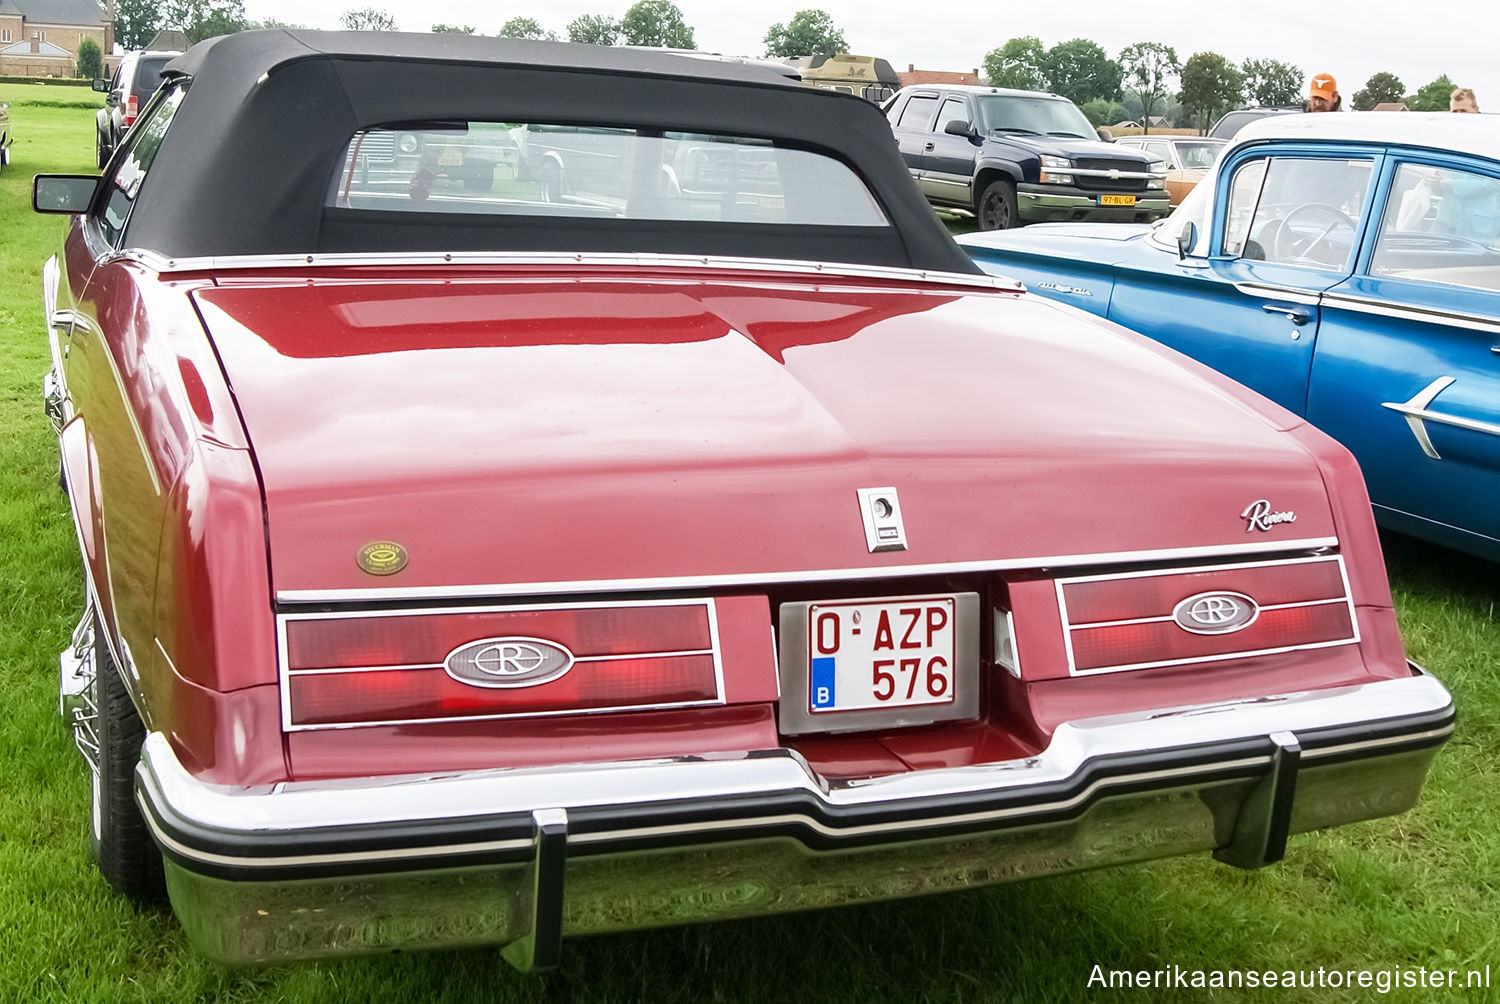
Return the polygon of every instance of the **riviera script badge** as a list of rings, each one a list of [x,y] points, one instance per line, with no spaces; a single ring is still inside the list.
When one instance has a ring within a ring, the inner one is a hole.
[[[1277,524],[1295,522],[1297,518],[1295,511],[1274,511],[1269,501],[1262,499],[1252,503],[1241,513],[1241,517],[1247,520],[1247,533],[1257,530],[1268,531]]]

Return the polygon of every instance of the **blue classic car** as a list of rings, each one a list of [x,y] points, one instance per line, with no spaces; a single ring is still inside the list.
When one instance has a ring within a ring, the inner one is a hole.
[[[1231,376],[1330,433],[1354,452],[1365,474],[1378,521],[1392,529],[1500,561],[1500,119],[1492,116],[1355,113],[1272,117],[1246,126],[1220,157],[1214,170],[1170,217],[1151,226],[1060,224],[958,238],[983,269],[1023,280],[1033,291],[1132,327]]]

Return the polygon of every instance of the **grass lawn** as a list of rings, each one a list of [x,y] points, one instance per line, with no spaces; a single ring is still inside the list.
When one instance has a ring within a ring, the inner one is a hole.
[[[88,172],[93,156],[92,113],[63,103],[92,94],[78,89],[0,85],[0,101],[8,100],[17,137],[13,162],[0,179],[0,671],[9,711],[0,722],[0,760],[6,768],[0,816],[0,1001],[653,1001],[1054,1001],[1086,998],[1092,969],[1285,969],[1490,968],[1500,988],[1500,628],[1496,618],[1500,568],[1408,541],[1389,539],[1387,552],[1409,654],[1449,684],[1460,705],[1459,731],[1439,756],[1420,806],[1405,816],[1292,839],[1285,862],[1255,873],[1235,871],[1201,856],[898,903],[803,915],[570,941],[560,971],[544,977],[518,975],[489,950],[400,955],[263,969],[224,969],[194,955],[169,911],[137,912],[110,894],[88,860],[86,771],[57,712],[57,653],[65,644],[82,596],[74,538],[56,478],[55,442],[41,411],[40,383],[48,358],[41,311],[40,267],[61,238],[63,220],[29,212],[31,172]],[[1225,992],[1212,999],[1367,1000],[1376,994],[1358,988]],[[1500,1000],[1500,990],[1396,990],[1392,1000]],[[1201,991],[1129,993],[1128,999],[1204,999]]]

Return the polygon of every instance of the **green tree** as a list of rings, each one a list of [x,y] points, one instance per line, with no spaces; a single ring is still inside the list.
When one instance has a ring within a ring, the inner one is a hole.
[[[247,29],[259,28],[264,29],[308,30],[307,25],[282,21],[275,18],[268,18],[263,20],[247,22]]]
[[[1445,73],[1435,80],[1423,86],[1413,95],[1407,96],[1404,100],[1411,111],[1447,111],[1449,107],[1449,98],[1455,86]]]
[[[1120,64],[1109,58],[1107,53],[1096,43],[1081,37],[1057,44],[1048,50],[1043,63],[1049,89],[1079,103],[1095,98],[1118,99],[1121,90],[1122,74]]]
[[[1031,35],[1009,39],[1002,47],[992,50],[983,57],[983,65],[987,82],[993,86],[1033,90],[1044,89],[1047,85],[1044,67],[1045,50],[1039,38]]]
[[[92,79],[100,77],[102,73],[102,53],[100,47],[93,39],[85,37],[79,43],[77,58],[77,76],[86,79]]]
[[[569,41],[582,44],[609,45],[619,44],[621,39],[621,28],[619,22],[612,17],[601,15],[586,14],[578,17],[567,25],[567,32]]]
[[[115,18],[116,39],[126,51],[143,49],[163,26],[163,13],[157,0],[117,0]]]
[[[464,26],[442,23],[432,24],[431,33],[441,33],[471,35],[475,34],[476,30],[474,26]]]
[[[1404,86],[1400,79],[1391,73],[1383,71],[1374,74],[1367,80],[1365,87],[1355,93],[1353,100],[1353,106],[1356,110],[1367,111],[1384,102],[1400,102],[1404,94]]]
[[[499,27],[497,35],[501,37],[557,41],[557,35],[543,28],[538,21],[530,17],[518,16],[510,19]]]
[[[392,31],[397,30],[397,24],[393,16],[385,10],[369,7],[370,8],[349,9],[340,14],[339,21],[342,27],[347,30],[361,30]]]
[[[639,0],[626,11],[620,22],[620,29],[627,45],[691,49],[695,48],[694,30],[686,24],[681,10],[670,0]]]
[[[1183,65],[1180,75],[1181,87],[1179,99],[1185,111],[1198,118],[1200,132],[1222,112],[1243,102],[1244,78],[1239,69],[1216,52],[1194,53]]]
[[[191,44],[204,39],[245,30],[250,24],[245,15],[243,0],[169,0],[164,4],[162,28],[182,30]]]
[[[848,51],[848,44],[842,31],[835,26],[829,14],[819,8],[797,11],[787,24],[775,23],[767,32],[764,39],[767,57],[787,57],[825,55],[829,56]]]
[[[1126,119],[1131,117],[1123,104],[1103,98],[1093,98],[1079,106],[1092,125],[1096,127],[1103,126],[1111,126]]]
[[[1139,42],[1122,49],[1119,61],[1125,83],[1141,100],[1144,131],[1149,132],[1150,119],[1159,103],[1164,103],[1171,90],[1171,78],[1181,70],[1177,55],[1172,47],[1159,42]]]
[[[1302,99],[1302,89],[1305,76],[1300,68],[1291,64],[1271,59],[1246,59],[1241,66],[1245,93],[1259,105],[1265,107],[1297,105]]]

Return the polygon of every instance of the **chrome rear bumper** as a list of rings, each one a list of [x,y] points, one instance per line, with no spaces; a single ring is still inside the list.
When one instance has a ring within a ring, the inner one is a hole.
[[[226,962],[267,961],[410,948],[496,943],[522,969],[554,963],[562,936],[795,910],[925,893],[1203,850],[1250,868],[1279,858],[1288,834],[1405,811],[1417,799],[1429,761],[1452,731],[1453,706],[1442,684],[1417,670],[1412,678],[1224,704],[1077,721],[1058,727],[1049,748],[1032,758],[829,785],[789,748],[667,760],[284,784],[252,790],[205,786],[185,771],[162,734],[148,736],[137,777],[137,797],[165,857],[172,903],[196,947]]]

